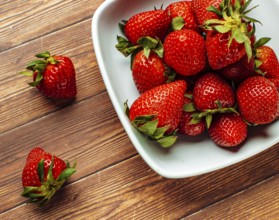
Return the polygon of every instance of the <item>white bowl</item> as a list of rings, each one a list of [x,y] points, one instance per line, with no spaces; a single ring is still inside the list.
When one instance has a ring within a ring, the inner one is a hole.
[[[257,154],[279,142],[279,121],[266,126],[254,127],[250,129],[247,141],[235,152],[216,146],[209,138],[207,134],[199,137],[190,138],[186,137],[179,137],[179,141],[169,149],[164,149],[150,141],[132,127],[124,111],[123,103],[128,100],[129,107],[139,95],[134,84],[129,66],[130,64],[130,59],[126,58],[114,48],[117,43],[116,36],[122,34],[117,24],[122,20],[126,20],[135,14],[147,10],[152,10],[154,7],[159,8],[164,4],[164,8],[175,0],[139,0],[135,1],[121,0],[106,0],[96,11],[93,17],[92,26],[92,33],[94,48],[101,73],[108,92],[115,109],[131,141],[139,153],[149,166],[156,172],[162,176],[169,178],[183,178],[202,174],[216,170],[236,163]],[[279,31],[276,25],[279,24],[279,0],[272,0],[266,1],[254,0],[251,5],[260,5],[249,15],[263,22],[263,26],[257,24],[257,38],[265,36],[274,38],[268,43],[279,55]]]

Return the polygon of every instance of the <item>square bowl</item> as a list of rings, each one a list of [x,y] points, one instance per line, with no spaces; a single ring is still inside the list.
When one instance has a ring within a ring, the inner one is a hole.
[[[92,24],[92,34],[93,42],[98,64],[107,90],[111,100],[121,122],[131,141],[140,155],[151,168],[160,175],[167,178],[183,178],[202,174],[226,167],[241,161],[255,155],[279,142],[279,120],[273,123],[265,126],[251,127],[248,132],[248,139],[235,151],[228,150],[217,146],[211,141],[207,133],[197,137],[179,137],[177,143],[169,149],[164,149],[149,140],[132,127],[127,116],[125,115],[123,103],[127,100],[129,106],[140,96],[135,86],[130,69],[130,59],[126,58],[114,48],[117,43],[117,35],[122,35],[117,23],[123,20],[127,20],[133,15],[140,12],[156,8],[160,8],[163,3],[165,9],[171,3],[175,0],[139,0],[135,1],[121,0],[106,0],[100,6],[93,15]],[[277,14],[279,10],[279,0],[273,0],[265,1],[255,0],[251,4],[250,8],[254,5],[260,5],[248,15],[261,21],[263,25],[257,25],[257,38],[264,37],[269,37],[274,38],[267,44],[274,49],[277,55],[279,54],[279,41],[275,40],[279,38],[279,29],[273,27],[279,23],[279,18]]]

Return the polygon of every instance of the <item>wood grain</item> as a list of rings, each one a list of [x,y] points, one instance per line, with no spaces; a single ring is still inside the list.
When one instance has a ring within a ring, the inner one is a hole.
[[[93,49],[90,24],[92,19],[89,19],[45,37],[36,40],[27,46],[16,48],[0,53],[0,59],[4,62],[0,62],[0,67],[1,71],[0,78],[0,133],[4,132],[28,122],[58,110],[69,103],[69,101],[48,99],[42,96],[35,88],[31,88],[27,83],[33,80],[28,77],[23,76],[17,73],[25,68],[28,62],[34,59],[34,55],[42,51],[48,50],[55,54],[61,54],[71,57],[76,69],[78,94],[75,102],[91,97],[106,90],[102,80],[94,53],[92,53]],[[62,35],[66,39],[62,41],[60,39]],[[29,56],[23,56],[23,51]],[[13,120],[16,116],[18,120]]]
[[[279,219],[279,175],[271,178],[242,192],[216,204],[198,212],[188,217],[184,218],[184,220],[195,220],[206,219],[210,220],[225,219],[247,219],[251,220],[262,219]]]
[[[91,18],[97,7],[101,4],[102,0],[50,0],[46,1],[40,0],[25,1],[19,0],[6,0],[1,2],[0,15],[0,51],[4,51],[11,48],[27,43],[31,42],[33,40],[52,33],[85,20]]]
[[[208,206],[223,200],[268,178],[279,173],[278,152],[279,154],[278,145],[269,150],[262,153],[258,156],[245,161],[241,163],[212,173],[190,178],[175,180],[163,178],[154,173],[143,161],[139,156],[135,156],[77,181],[67,185],[47,207],[38,208],[31,204],[20,206],[10,211],[3,213],[1,217],[6,218],[11,216],[15,219],[19,217],[26,218],[39,216],[45,218],[50,215],[56,219],[79,219],[81,215],[84,219],[178,219],[193,213]],[[259,212],[265,214],[260,205],[264,198],[257,200]],[[279,188],[275,186],[275,193]],[[245,216],[245,213],[240,214],[240,216]]]

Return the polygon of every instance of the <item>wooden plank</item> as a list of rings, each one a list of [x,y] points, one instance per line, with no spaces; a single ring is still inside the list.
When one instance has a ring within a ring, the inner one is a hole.
[[[2,214],[1,218],[7,218],[11,216],[15,219],[20,217],[23,218],[46,218],[50,216],[55,219],[80,219],[81,217],[85,219],[177,219],[191,214],[199,210],[233,195],[262,181],[279,173],[279,168],[278,150],[279,145],[279,144],[256,156],[245,161],[227,168],[203,175],[184,179],[166,179],[154,173],[144,162],[138,155],[99,172],[95,173],[68,185],[58,194],[50,204],[42,208],[38,208],[30,204],[26,205],[24,204]]]
[[[55,100],[46,98],[34,88],[31,88],[27,83],[32,80],[28,77],[23,76],[16,73],[24,69],[27,63],[35,58],[33,56],[41,51],[48,50],[53,53],[67,55],[72,59],[76,69],[78,94],[75,102],[77,102],[105,91],[105,87],[101,76],[99,70],[93,49],[91,35],[91,18],[85,21],[42,38],[35,40],[29,44],[23,45],[19,47],[0,53],[0,129],[0,133],[4,132],[29,122],[30,121],[48,114],[48,113],[56,111],[72,103],[64,100]],[[59,39],[63,36],[63,40]]]
[[[0,212],[4,211],[21,203],[24,199],[19,196],[22,189],[21,184],[21,173],[28,153],[34,146],[40,146],[48,151],[71,161],[77,160],[78,164],[77,168],[78,172],[71,179],[71,181],[76,181],[108,166],[130,157],[137,153],[130,142],[111,104],[107,93],[102,93],[98,95],[76,104],[65,108],[27,124],[0,135],[1,144],[0,147],[0,169],[5,172],[0,172],[0,183],[1,187],[0,196]]]
[[[104,0],[92,0],[88,1],[80,0],[50,0],[46,1],[36,0],[29,1],[15,0],[6,0],[1,2],[0,17],[0,52],[17,46],[22,44],[44,36],[48,34],[72,25],[79,22],[92,17],[93,14],[96,9]]]
[[[279,219],[279,175],[266,181],[258,185],[252,187],[234,196],[209,207],[188,217],[184,218],[184,220],[189,220],[212,219],[258,219]]]

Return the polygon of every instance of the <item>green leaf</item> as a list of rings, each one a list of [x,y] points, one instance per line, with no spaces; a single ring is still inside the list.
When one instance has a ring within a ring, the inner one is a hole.
[[[18,73],[26,76],[33,76],[33,72],[31,71],[22,71]]]
[[[259,60],[254,59],[256,60],[254,60],[255,66],[257,68],[259,68],[262,64],[263,62]]]
[[[40,187],[36,187],[28,186],[29,187],[24,187],[24,190],[21,194],[21,196],[24,196],[32,192],[34,192],[38,191]]]
[[[123,35],[124,34],[125,36],[125,26],[127,22],[127,20],[122,20],[121,23],[118,24],[120,29]]]
[[[35,193],[31,193],[29,194],[23,196],[25,196],[32,199],[37,198],[41,198],[46,196],[41,194]]]
[[[38,172],[39,178],[41,183],[44,182],[44,158],[42,158],[38,164],[37,170]]]
[[[221,17],[222,17],[222,12],[218,9],[212,5],[208,7],[207,10],[207,11],[212,12],[216,14]]]
[[[57,180],[60,181],[65,180],[71,176],[72,174],[76,172],[76,169],[74,168],[67,168],[58,176]]]
[[[209,128],[212,122],[213,116],[212,114],[207,114],[205,118],[207,128]]]
[[[190,121],[189,124],[192,125],[197,124],[201,122],[201,118],[197,118],[193,117]]]
[[[257,49],[258,48],[266,44],[267,43],[271,40],[271,38],[265,37],[261,38],[253,45],[253,48]]]
[[[246,36],[246,38],[244,40],[244,44],[246,52],[248,59],[249,60],[252,58],[253,54],[252,50],[251,43],[250,39]]]
[[[130,117],[129,116],[129,112],[130,110],[128,105],[128,101],[127,99],[124,103],[124,109],[126,116]]]
[[[47,51],[44,52],[39,54],[34,55],[38,58],[49,58],[50,57],[50,53]]]
[[[185,23],[184,19],[180,16],[179,16],[177,17],[176,17],[172,19],[172,23],[171,25],[173,30],[180,30],[184,27]]]
[[[37,66],[35,65],[40,65],[41,64],[46,65],[46,61],[44,60],[35,60],[27,64],[27,68]]]
[[[221,25],[217,25],[212,28],[214,29],[220,33],[226,33],[232,30],[231,29],[231,28],[227,26]]]
[[[164,50],[162,42],[159,40],[157,46],[152,50],[161,58],[163,58]]]
[[[169,136],[165,137],[156,141],[164,148],[168,148],[172,146],[176,141],[177,140],[177,136]]]
[[[184,111],[189,113],[197,111],[196,110],[196,109],[194,105],[194,103],[190,102],[192,103],[188,103],[183,106],[183,109]]]
[[[135,118],[132,122],[133,125],[137,128],[138,126],[143,124],[149,121],[150,121],[156,117],[156,115],[142,115],[144,116],[139,116]]]
[[[169,126],[165,126],[163,127],[157,128],[153,135],[152,136],[153,139],[156,140],[160,139],[164,137],[165,133],[169,128]]]
[[[158,119],[150,121],[149,121],[137,127],[138,130],[144,134],[148,136],[152,137],[156,130],[158,125]]]

